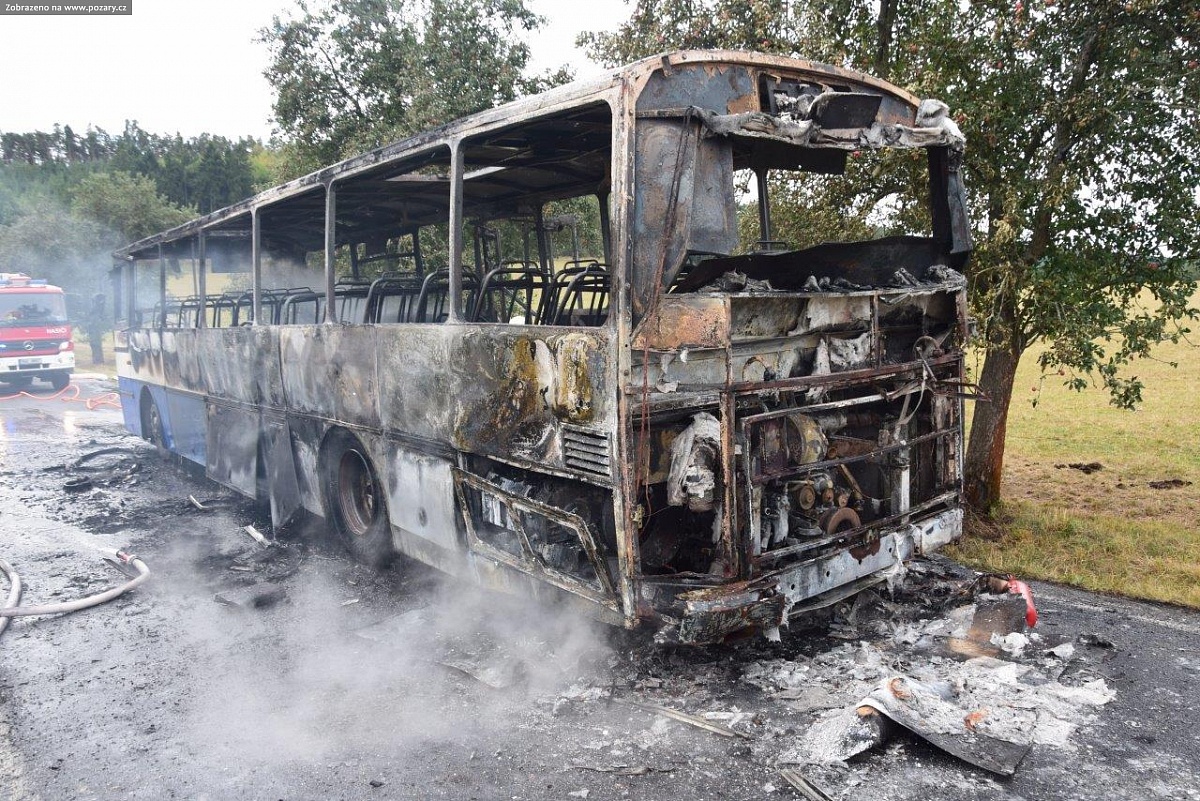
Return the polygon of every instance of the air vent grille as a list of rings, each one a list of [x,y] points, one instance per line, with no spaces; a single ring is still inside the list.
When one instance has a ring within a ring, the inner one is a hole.
[[[562,428],[564,462],[568,466],[595,475],[611,477],[611,455],[609,439],[607,432],[590,429],[564,424]]]

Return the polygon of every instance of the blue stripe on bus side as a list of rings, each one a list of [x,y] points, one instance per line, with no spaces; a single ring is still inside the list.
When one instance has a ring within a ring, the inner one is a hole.
[[[206,464],[206,408],[204,398],[196,394],[172,391],[160,386],[122,376],[119,380],[119,390],[123,400],[122,406],[125,427],[134,434],[144,437],[140,411],[140,402],[143,388],[147,389],[158,407],[162,420],[166,449],[202,466]]]

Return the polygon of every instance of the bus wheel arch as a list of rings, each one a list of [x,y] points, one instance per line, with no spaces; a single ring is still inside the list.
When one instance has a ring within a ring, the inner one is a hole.
[[[140,394],[139,403],[139,410],[141,425],[141,434],[144,439],[161,448],[166,448],[165,431],[161,410],[148,387],[143,387]]]
[[[334,427],[325,434],[319,452],[319,468],[322,504],[326,521],[339,541],[361,562],[375,568],[386,567],[396,556],[393,544],[385,490],[370,454],[358,436],[344,428]]]

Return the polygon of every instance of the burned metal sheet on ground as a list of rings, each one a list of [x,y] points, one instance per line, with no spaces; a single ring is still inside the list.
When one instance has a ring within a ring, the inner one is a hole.
[[[941,615],[893,623],[892,635],[840,646],[803,660],[766,660],[747,667],[743,679],[789,704],[794,697],[808,712],[819,712],[798,741],[778,756],[780,764],[838,764],[884,743],[889,737],[885,717],[942,750],[969,763],[1001,775],[1012,775],[1033,744],[1068,749],[1075,729],[1091,720],[1094,711],[1115,697],[1104,681],[1081,671],[1069,684],[1059,680],[1076,650],[1070,641],[1025,631],[1025,599],[1014,595],[995,596],[983,593],[973,602]],[[851,619],[875,605],[859,599]],[[902,619],[904,607],[880,601]]]
[[[1001,705],[978,706],[957,695],[949,682],[924,683],[897,676],[888,680],[862,701],[863,706],[873,709],[939,748],[971,764],[1002,775],[1012,775],[1031,747],[1038,716],[1036,711]]]

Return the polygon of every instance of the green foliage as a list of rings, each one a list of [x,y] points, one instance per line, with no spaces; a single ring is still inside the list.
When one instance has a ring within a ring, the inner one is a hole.
[[[679,47],[722,47],[786,53],[858,69],[886,78],[919,95],[945,99],[968,138],[966,173],[973,204],[977,248],[970,269],[972,304],[988,347],[1020,353],[1039,340],[1049,345],[1040,358],[1045,370],[1061,371],[1073,387],[1101,382],[1117,405],[1128,406],[1141,399],[1142,382],[1122,373],[1157,342],[1177,340],[1198,312],[1189,306],[1200,249],[1200,9],[1190,0],[1112,2],[980,0],[976,2],[829,0],[806,6],[778,0],[745,3],[733,0],[638,0],[629,19],[614,32],[586,34],[579,39],[594,57],[613,65]],[[863,234],[872,202],[893,192],[918,198],[915,171],[849,172],[843,181],[807,177],[772,187],[778,237],[804,245],[816,238],[847,238]],[[902,228],[915,224],[912,203],[902,206],[891,222]],[[841,219],[845,236],[831,236]],[[744,227],[757,230],[751,211]]]
[[[898,0],[831,0],[807,4],[786,0],[637,0],[630,18],[615,31],[582,33],[577,42],[595,58],[612,67],[661,52],[678,49],[713,48],[751,50],[784,54],[864,70],[903,84],[906,77],[925,73],[932,53],[916,43],[945,38],[957,5],[947,0],[908,0],[901,14]]]
[[[973,298],[989,342],[1019,352],[1038,340],[1050,344],[1039,360],[1045,370],[1062,371],[1072,387],[1083,388],[1094,375],[1118,405],[1129,406],[1141,400],[1142,383],[1121,373],[1134,360],[1148,355],[1154,342],[1178,340],[1197,311],[1188,304],[1195,285],[1185,262],[1198,256],[1200,237],[1200,112],[1194,99],[1200,95],[1200,10],[1186,3],[1094,3],[1073,1],[1020,7],[996,2],[972,3],[965,43],[945,61],[959,80],[949,82],[945,98],[957,108],[975,155],[968,160],[982,233],[972,277]]]
[[[62,206],[51,201],[39,200],[31,205],[27,212],[10,224],[0,227],[0,272],[23,272],[65,288],[68,292],[86,297],[107,289],[107,272],[111,264],[111,251],[120,244],[119,236],[101,223],[75,215]]]
[[[290,146],[283,149],[284,175],[295,176],[461,116],[479,111],[568,80],[566,71],[529,78],[524,75],[530,52],[522,37],[540,27],[543,20],[527,8],[524,0],[332,0],[314,8],[301,1],[297,18],[277,18],[260,34],[271,55],[266,75],[276,91],[274,116]]]
[[[96,127],[79,136],[68,126],[54,126],[53,132],[1,133],[0,143],[0,270],[25,272],[50,281],[84,297],[107,290],[112,250],[183,222],[192,217],[240,201],[254,192],[254,182],[265,177],[263,147],[250,137],[235,141],[206,134],[190,139],[149,134],[130,121],[120,135],[113,136]],[[260,163],[257,174],[251,159],[256,156]]]
[[[135,121],[128,121],[122,133],[114,136],[98,128],[89,128],[83,137],[74,133],[70,126],[55,125],[52,132],[0,133],[0,223],[10,218],[17,204],[6,203],[7,198],[32,193],[47,197],[66,198],[72,186],[94,171],[118,171],[152,178],[159,192],[176,205],[195,207],[199,213],[207,213],[239,201],[253,194],[255,177],[251,165],[251,153],[263,148],[256,140],[248,137],[235,141],[207,134],[185,140],[180,135],[164,136],[144,132]]]
[[[125,242],[132,242],[187,221],[192,215],[191,210],[178,207],[157,192],[155,182],[148,178],[119,171],[89,175],[71,190],[72,210],[76,216],[102,225],[113,231]]]
[[[931,223],[927,207],[925,183],[927,170],[925,154],[919,151],[860,151],[849,154],[845,174],[838,176],[776,171],[769,176],[769,195],[771,200],[773,240],[786,242],[789,248],[798,249],[835,241],[854,241],[902,234],[929,235]],[[754,243],[760,237],[757,203],[750,203],[742,209],[738,219],[742,243]]]

